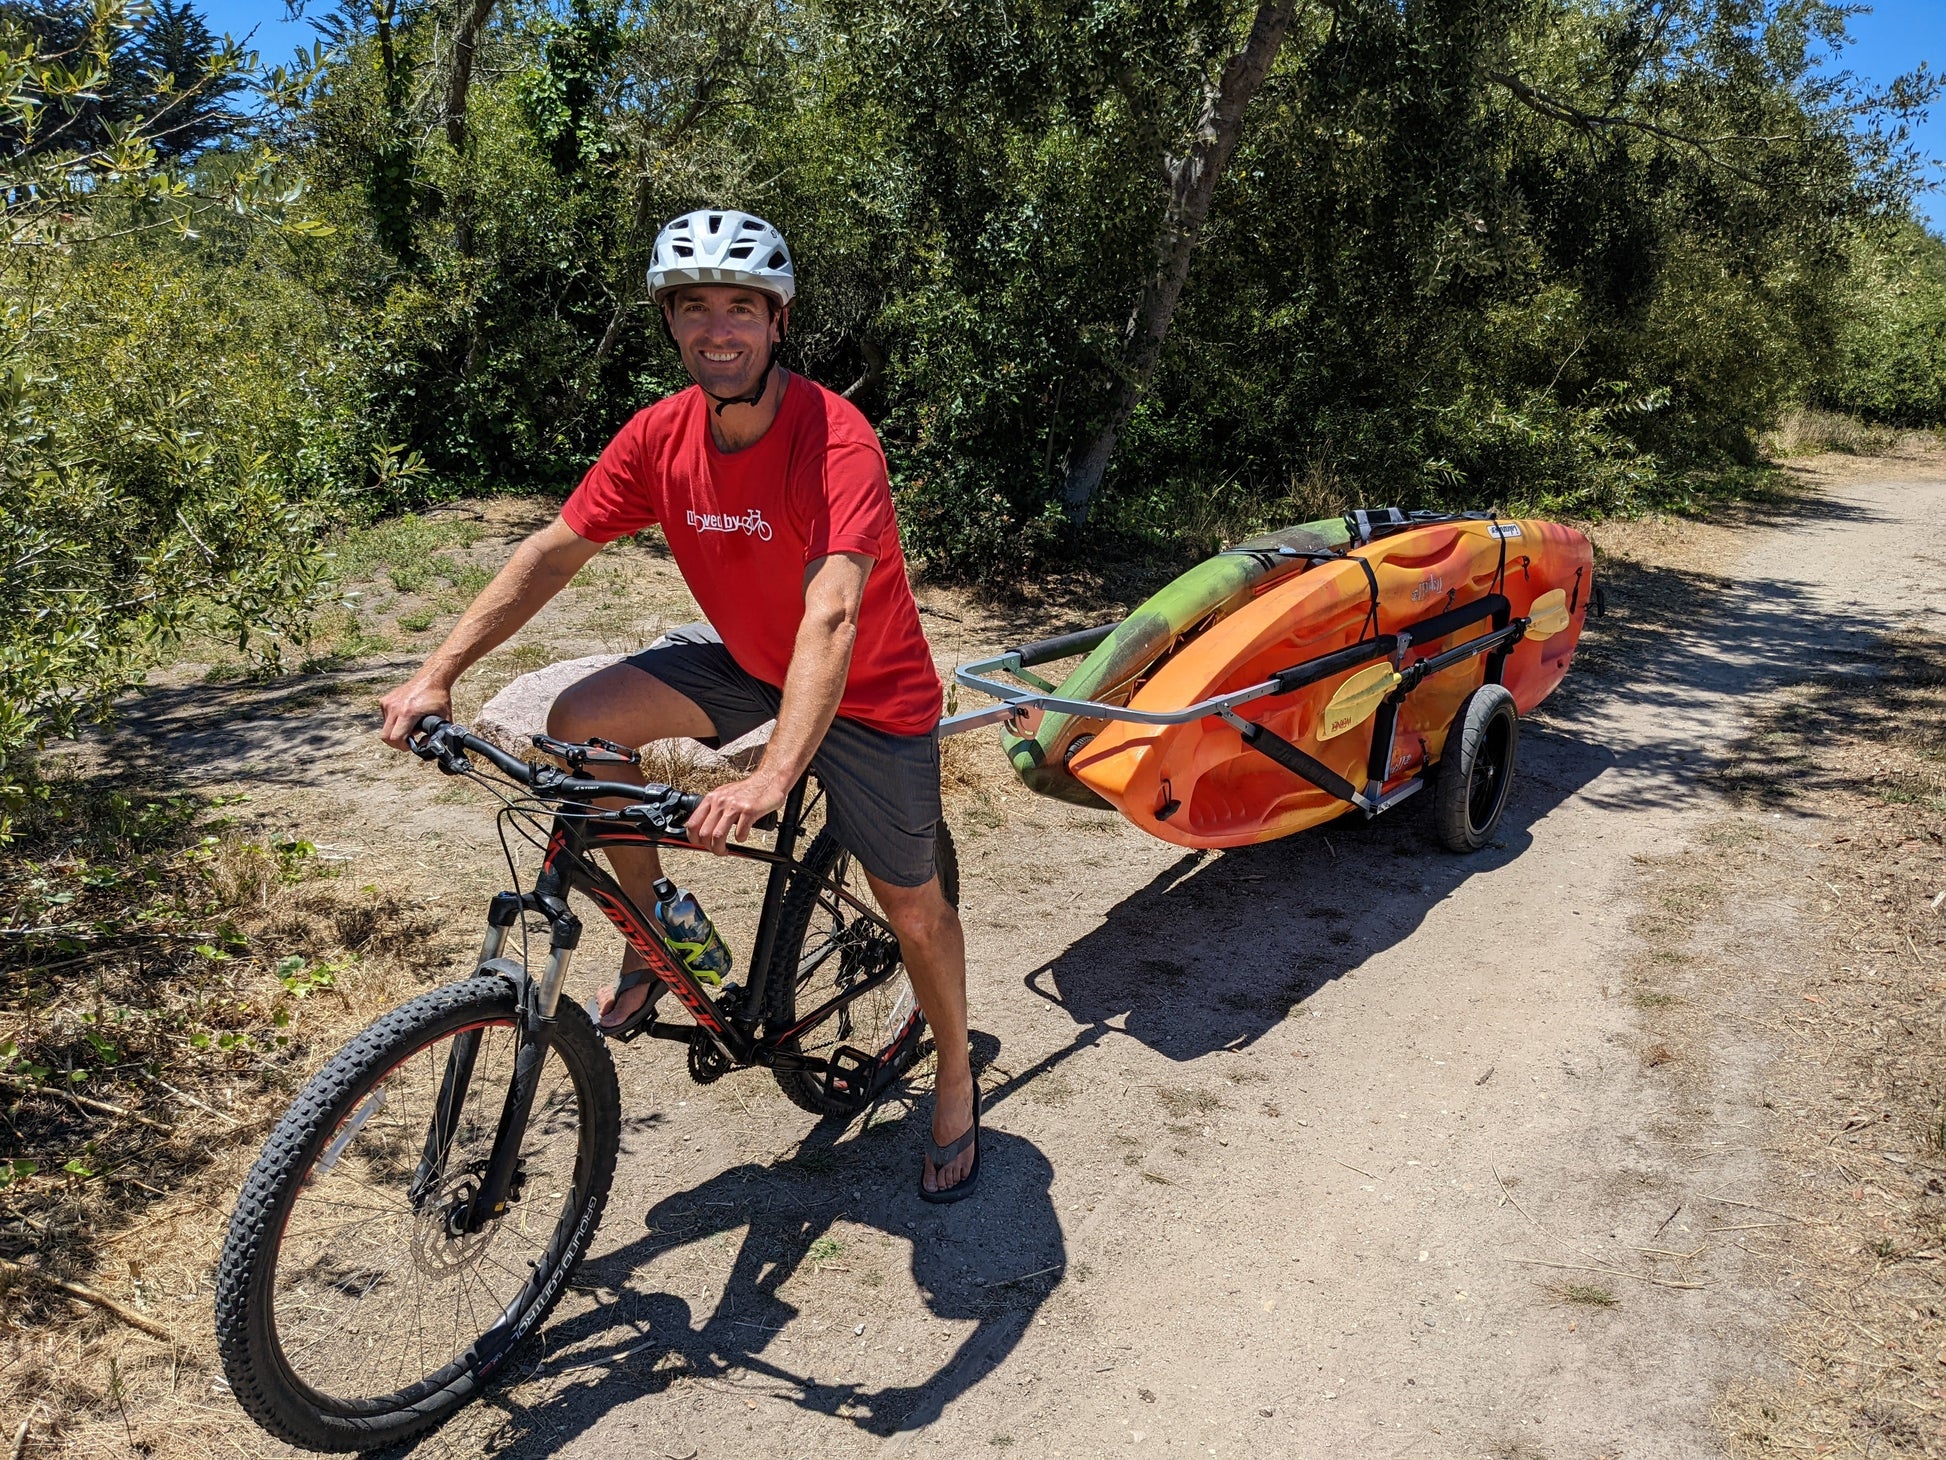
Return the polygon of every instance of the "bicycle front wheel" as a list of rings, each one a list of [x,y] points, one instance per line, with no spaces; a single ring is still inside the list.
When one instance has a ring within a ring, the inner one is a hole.
[[[271,1435],[312,1451],[361,1451],[401,1443],[431,1429],[472,1398],[554,1306],[596,1230],[614,1170],[619,1140],[619,1092],[612,1062],[583,1011],[565,1002],[559,1008],[505,1210],[479,1225],[464,1219],[481,1184],[512,1083],[520,1030],[515,990],[505,978],[485,975],[429,991],[386,1015],[353,1040],[308,1084],[273,1133],[240,1195],[218,1270],[216,1321],[224,1369],[237,1400]]]
[[[827,1061],[847,1046],[871,1057],[886,1074],[899,1075],[916,1060],[925,1026],[896,938],[885,924],[861,867],[827,828],[814,839],[786,892],[765,1000],[765,1033],[774,1039],[831,1002],[838,1006],[824,1018],[779,1045],[783,1051]],[[820,1073],[782,1063],[773,1069],[781,1089],[795,1104],[816,1114],[849,1113],[859,1109],[857,1098],[830,1094]],[[935,858],[941,886],[948,903],[959,906],[957,853],[945,821],[938,825]],[[859,911],[843,894],[864,904],[871,914]]]

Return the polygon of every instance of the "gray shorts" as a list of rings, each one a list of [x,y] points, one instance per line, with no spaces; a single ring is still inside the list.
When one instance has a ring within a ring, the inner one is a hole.
[[[937,827],[942,815],[937,732],[908,736],[877,730],[841,716],[834,719],[810,763],[826,794],[828,823],[837,838],[875,878],[902,887],[919,887],[934,878]],[[743,670],[710,626],[699,622],[671,630],[646,649],[625,660],[690,699],[708,715],[717,732],[712,744],[732,742],[777,716],[782,691]]]

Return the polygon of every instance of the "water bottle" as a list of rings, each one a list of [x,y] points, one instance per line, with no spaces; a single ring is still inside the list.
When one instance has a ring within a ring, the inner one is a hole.
[[[677,887],[666,876],[653,884],[657,899],[653,912],[666,933],[671,946],[697,981],[711,987],[720,987],[732,968],[732,955],[693,894]]]

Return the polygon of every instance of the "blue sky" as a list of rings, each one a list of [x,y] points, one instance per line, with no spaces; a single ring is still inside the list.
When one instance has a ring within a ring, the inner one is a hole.
[[[1885,82],[1927,60],[1936,72],[1946,68],[1946,0],[1871,0],[1869,12],[1855,16],[1850,24],[1855,43],[1837,63],[1870,81]],[[198,0],[213,30],[240,36],[255,27],[257,48],[268,62],[282,62],[298,44],[308,44],[312,37],[306,25],[285,22],[283,0]],[[1946,158],[1946,104],[1940,105],[1914,138],[1929,159]],[[1936,191],[1919,198],[1919,208],[1937,233],[1946,234],[1946,192]],[[1929,173],[1935,181],[1946,183],[1946,167],[1934,161]],[[329,0],[312,0],[321,8]]]

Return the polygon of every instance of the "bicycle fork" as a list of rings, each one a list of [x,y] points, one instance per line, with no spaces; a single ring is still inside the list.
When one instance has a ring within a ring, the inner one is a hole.
[[[527,896],[502,892],[493,899],[479,963],[484,969],[500,958],[507,932],[529,904],[551,919],[550,953],[538,983],[521,974],[517,984],[519,1003],[515,1062],[482,1181],[476,1191],[450,1208],[445,1221],[450,1236],[474,1234],[505,1212],[518,1183],[520,1150],[554,1033],[556,1009],[582,929],[581,922],[550,887]],[[440,1187],[468,1093],[481,1039],[480,1030],[467,1030],[454,1039],[418,1167],[410,1191],[415,1208]]]

